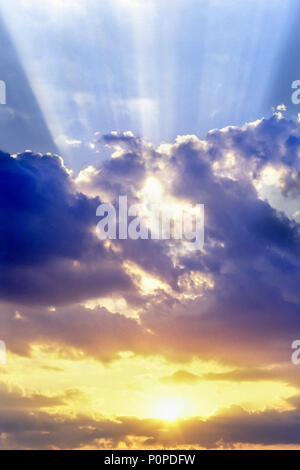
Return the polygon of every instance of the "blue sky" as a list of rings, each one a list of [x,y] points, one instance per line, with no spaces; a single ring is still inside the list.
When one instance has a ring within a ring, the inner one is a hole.
[[[297,52],[298,35],[295,21],[298,5],[296,0],[283,1],[275,0],[212,1],[190,0],[107,0],[65,1],[12,0],[1,5],[1,12],[6,28],[7,41],[0,46],[10,53],[4,55],[3,71],[6,69],[5,56],[10,63],[13,57],[15,70],[19,68],[20,72],[7,77],[9,95],[8,106],[14,108],[15,102],[13,97],[23,91],[23,96],[17,100],[18,106],[32,121],[32,143],[24,126],[24,143],[35,151],[52,151],[55,144],[70,166],[77,170],[92,160],[99,158],[93,147],[94,133],[129,130],[156,143],[173,140],[178,134],[195,134],[202,137],[211,129],[240,124],[271,114],[271,107],[284,101],[287,106],[290,102],[290,82],[298,77],[294,57]],[[37,121],[41,122],[41,112],[45,121],[44,142],[41,146],[42,133],[39,128],[39,138],[34,137]],[[22,140],[20,131],[17,142],[12,135],[10,139],[10,151],[21,151]],[[296,106],[290,106],[290,114],[297,114]],[[52,146],[49,141],[48,130],[53,139]]]

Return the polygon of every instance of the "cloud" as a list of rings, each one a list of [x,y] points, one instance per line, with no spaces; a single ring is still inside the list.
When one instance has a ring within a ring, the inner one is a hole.
[[[135,320],[119,314],[112,314],[104,308],[97,307],[92,310],[79,306],[72,306],[51,310],[43,308],[37,310],[36,308],[20,307],[16,314],[15,307],[1,304],[0,328],[2,337],[11,351],[21,355],[30,355],[32,346],[37,345],[62,351],[75,359],[83,357],[91,357],[106,362],[119,358],[120,353],[131,351],[137,354],[152,354],[151,343],[151,337]]]
[[[139,441],[140,447],[153,449],[166,448],[176,448],[188,447],[208,449],[229,448],[238,447],[242,444],[251,444],[261,447],[271,445],[279,446],[289,444],[299,445],[299,411],[297,407],[287,411],[266,410],[261,412],[247,412],[242,408],[234,406],[220,411],[205,420],[196,417],[179,420],[174,423],[157,419],[141,419],[134,417],[118,417],[114,419],[108,419],[101,416],[91,417],[81,414],[71,416],[67,414],[49,412],[39,410],[39,408],[54,406],[60,404],[61,398],[26,396],[22,395],[19,390],[11,391],[2,387],[0,394],[2,399],[0,403],[0,446],[1,450],[10,449],[77,449],[82,448],[115,449],[123,445],[130,446]],[[294,396],[294,404],[299,403],[298,399]]]
[[[203,141],[194,136],[179,136],[174,144],[163,144],[158,148],[128,132],[107,134],[99,140],[112,148],[112,158],[82,170],[76,178],[65,168],[60,158],[53,155],[37,155],[27,152],[14,157],[1,153],[0,168],[1,239],[0,265],[0,294],[3,302],[11,302],[13,312],[21,303],[35,306],[27,315],[34,328],[21,339],[22,327],[15,340],[11,339],[14,350],[27,352],[36,338],[66,347],[78,349],[102,360],[110,360],[126,349],[137,354],[158,354],[177,361],[186,361],[195,356],[241,366],[260,367],[290,361],[290,345],[300,327],[299,314],[299,268],[300,240],[299,223],[260,194],[266,172],[297,177],[300,136],[300,124],[275,116],[241,126],[211,131]],[[119,195],[127,195],[129,202],[146,203],[156,198],[160,206],[174,204],[177,208],[186,203],[205,205],[205,244],[203,250],[189,251],[181,240],[116,240],[107,245],[99,242],[95,235],[96,209],[100,201],[117,203]],[[77,304],[92,298],[99,300],[108,296],[124,298],[128,311],[137,311],[140,319],[127,319],[100,309],[95,317]],[[274,186],[289,207],[291,199],[280,178],[274,178]],[[40,314],[43,308],[62,304],[69,305],[68,310],[57,310],[57,314]],[[3,314],[4,323],[11,324],[9,316]],[[80,340],[82,323],[87,329]],[[155,195],[157,183],[162,189]],[[115,341],[112,332],[115,327],[117,332]]]
[[[194,384],[199,381],[200,377],[195,374],[192,373],[184,370],[180,370],[169,376],[160,378],[160,382],[167,385],[189,384]]]
[[[281,382],[288,384],[298,389],[300,385],[300,379],[297,373],[295,373],[295,366],[291,363],[287,363],[283,365],[278,365],[262,368],[255,367],[239,368],[234,369],[224,372],[209,372],[201,374],[195,374],[183,369],[176,372],[172,375],[159,378],[160,382],[166,385],[193,385],[200,382],[210,381],[219,382],[234,382],[240,384],[244,382],[272,382],[276,383]],[[293,403],[295,399],[291,399],[287,402]]]
[[[18,410],[27,410],[31,411],[45,408],[49,408],[67,405],[70,398],[75,398],[81,396],[81,392],[74,390],[68,390],[61,395],[51,396],[42,395],[37,393],[26,396],[18,387],[10,388],[5,385],[0,383],[0,388],[1,408],[3,409],[15,411]]]
[[[36,155],[28,151],[13,157],[5,153],[0,153],[0,179],[1,183],[0,196],[1,213],[0,218],[0,240],[2,248],[0,252],[1,279],[0,295],[2,299],[33,304],[53,304],[85,299],[99,296],[103,293],[130,288],[130,281],[115,258],[107,254],[93,232],[97,223],[96,209],[100,202],[98,198],[90,198],[77,191],[71,176],[63,164],[61,158],[53,155]]]
[[[237,383],[246,382],[254,382],[267,381],[278,382],[280,381],[291,385],[299,389],[300,379],[295,370],[295,366],[291,363],[282,366],[278,366],[267,368],[258,368],[236,369],[226,372],[219,372],[217,373],[211,372],[201,375],[202,380],[237,382]]]

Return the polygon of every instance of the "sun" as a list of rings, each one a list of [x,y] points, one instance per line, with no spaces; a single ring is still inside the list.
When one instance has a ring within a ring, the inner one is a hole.
[[[183,403],[181,398],[169,398],[171,399],[166,399],[160,402],[157,407],[156,413],[155,413],[158,418],[169,421],[173,421],[177,419],[182,415],[183,409]]]

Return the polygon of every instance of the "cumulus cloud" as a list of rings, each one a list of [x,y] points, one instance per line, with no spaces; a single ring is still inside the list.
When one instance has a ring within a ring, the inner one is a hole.
[[[266,172],[288,206],[290,202],[282,177],[292,174],[296,179],[299,164],[300,124],[274,116],[241,126],[211,131],[204,140],[191,136],[179,136],[174,144],[163,144],[157,148],[129,132],[108,134],[100,138],[101,143],[112,147],[112,158],[82,170],[75,178],[64,166],[60,158],[52,155],[35,155],[29,152],[14,157],[1,153],[0,192],[2,238],[0,292],[3,301],[9,301],[15,309],[20,303],[38,305],[28,315],[32,324],[39,318],[32,333],[20,340],[20,350],[27,350],[25,343],[34,342],[34,336],[77,348],[105,360],[126,349],[139,354],[161,354],[175,360],[187,360],[195,356],[241,365],[261,366],[289,360],[291,343],[300,324],[299,317],[299,257],[300,247],[299,224],[286,211],[281,210],[262,194]],[[100,243],[95,235],[96,209],[100,201],[116,203],[119,195],[127,195],[129,202],[147,203],[153,199],[160,204],[174,204],[177,209],[186,202],[205,205],[205,244],[203,250],[189,251],[182,241],[156,240],[115,240],[108,244]],[[108,295],[125,298],[129,312],[133,309],[140,318],[130,321],[100,310],[95,318],[76,303],[93,298],[100,300]],[[87,329],[86,337],[100,336],[101,352],[96,341],[80,343],[76,330],[80,331],[81,317]],[[68,313],[40,314],[40,307],[69,303]],[[72,326],[67,334],[64,322],[65,315]],[[115,327],[117,332],[115,342],[111,332]],[[4,312],[3,318],[6,325],[9,317]],[[12,340],[13,347],[17,350],[17,340]]]
[[[274,117],[236,128],[213,131],[202,141],[193,136],[182,136],[173,144],[162,145],[159,149],[129,134],[113,134],[102,139],[113,148],[113,158],[95,167],[89,167],[74,178],[58,157],[51,155],[35,155],[29,152],[14,157],[2,153],[0,161],[1,247],[1,306],[0,329],[9,351],[27,356],[35,344],[56,348],[77,358],[82,354],[106,362],[116,359],[125,351],[144,355],[159,354],[177,361],[187,361],[195,356],[246,367],[223,373],[193,374],[182,369],[160,380],[164,385],[185,384],[191,386],[203,380],[224,381],[283,381],[299,388],[296,370],[285,365],[290,358],[290,345],[299,327],[299,224],[267,200],[263,200],[259,192],[267,167],[279,171],[280,177],[274,180],[274,185],[289,205],[290,192],[283,183],[291,177],[297,181],[299,124]],[[195,417],[177,421],[176,425],[159,420],[130,417],[107,418],[53,413],[53,408],[65,406],[73,392],[64,392],[51,397],[38,394],[24,395],[20,390],[1,387],[0,392],[1,449],[22,449],[115,448],[139,441],[139,446],[152,448],[167,447],[231,448],[241,445],[299,445],[299,396],[291,397],[287,403],[292,409],[284,411],[270,410],[249,412],[238,406],[222,410],[205,420]],[[119,194],[128,194],[129,200],[139,202],[145,198],[144,189],[149,177],[159,181],[164,189],[163,197],[177,202],[205,203],[206,237],[204,249],[192,252],[185,250],[180,241],[174,244],[159,240],[116,240],[109,246],[99,243],[94,234],[96,208],[100,201],[116,201]],[[139,319],[134,319],[97,306],[93,311],[77,304],[81,301],[94,298],[117,294],[125,298],[129,309],[138,307]],[[139,268],[151,287],[154,278],[159,281],[155,288],[143,290],[139,282]],[[269,368],[275,363],[283,363],[279,368]]]
[[[26,303],[53,304],[74,301],[94,297],[117,290],[130,288],[130,281],[121,269],[116,259],[105,251],[93,231],[97,223],[96,209],[100,202],[98,198],[91,198],[77,191],[70,173],[64,166],[61,158],[54,155],[36,155],[28,151],[13,157],[7,154],[0,153],[0,203],[1,207],[0,224],[0,264],[1,268],[0,295],[4,299]]]

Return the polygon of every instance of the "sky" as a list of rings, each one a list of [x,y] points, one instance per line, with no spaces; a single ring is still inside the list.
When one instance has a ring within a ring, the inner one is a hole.
[[[113,0],[2,0],[0,4],[0,79],[6,83],[6,105],[0,105],[0,340],[6,344],[6,364],[0,365],[0,449],[300,449],[300,367],[291,361],[293,341],[300,339],[300,208],[300,105],[292,104],[292,81],[300,80],[299,49],[299,1],[293,0]],[[205,205],[204,245],[193,250],[185,240],[133,239],[99,240],[97,209],[102,202],[117,205],[120,196],[126,196],[130,204],[138,203],[149,209],[152,203],[172,214],[178,214],[187,206]]]

